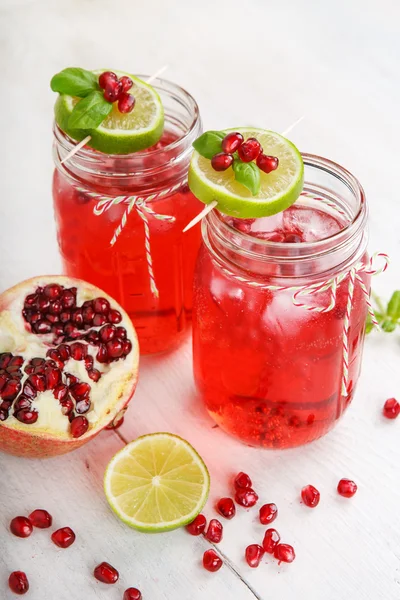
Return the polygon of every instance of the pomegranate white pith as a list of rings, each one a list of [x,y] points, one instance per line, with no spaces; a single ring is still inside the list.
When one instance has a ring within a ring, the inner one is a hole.
[[[127,314],[112,298],[91,284],[61,276],[36,277],[23,282],[0,295],[0,450],[26,456],[52,456],[70,451],[84,443],[115,420],[129,401],[136,387],[139,355],[136,333]],[[12,403],[3,399],[10,386],[10,370],[13,385],[20,389],[17,395],[11,393]],[[54,285],[55,293],[48,306],[44,291],[48,285]],[[5,353],[11,353],[15,369],[15,379],[12,368],[4,368],[10,356]],[[59,302],[67,304],[71,295],[77,298],[60,312]],[[105,309],[98,314],[92,307]]]

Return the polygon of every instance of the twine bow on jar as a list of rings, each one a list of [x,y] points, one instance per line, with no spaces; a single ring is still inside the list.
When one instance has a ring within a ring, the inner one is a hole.
[[[92,211],[97,217],[103,214],[114,206],[121,204],[127,205],[122,218],[110,242],[110,246],[114,246],[123,229],[126,225],[130,214],[134,207],[144,224],[146,259],[150,282],[150,287],[151,291],[156,298],[160,297],[154,274],[150,240],[150,231],[148,217],[149,215],[158,220],[172,223],[176,220],[173,216],[156,213],[150,206],[149,203],[167,196],[178,190],[182,184],[180,183],[176,185],[165,189],[160,192],[155,194],[143,197],[139,196],[125,196],[111,197],[95,193],[85,189],[79,188],[79,190],[97,201]]]

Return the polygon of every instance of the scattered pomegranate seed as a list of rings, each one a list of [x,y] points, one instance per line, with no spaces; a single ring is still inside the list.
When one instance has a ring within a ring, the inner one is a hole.
[[[279,165],[279,159],[276,157],[263,154],[260,154],[257,158],[256,164],[262,171],[268,174],[273,171],[277,169]]]
[[[273,554],[276,547],[280,541],[280,536],[278,532],[274,529],[273,528],[269,528],[265,533],[263,541],[263,546],[264,550],[268,553]]]
[[[320,499],[320,493],[313,485],[308,485],[302,488],[301,497],[305,505],[312,508],[316,507],[319,503]]]
[[[208,549],[210,550],[205,551],[203,557],[203,565],[205,569],[211,572],[215,572],[219,570],[222,566],[222,560],[213,549]]]
[[[81,415],[74,418],[71,422],[70,429],[72,437],[76,438],[80,437],[86,433],[89,427],[89,423],[86,417],[85,417]]]
[[[215,543],[219,543],[222,539],[223,535],[223,527],[220,521],[216,519],[212,519],[209,523],[207,531],[205,535],[206,539],[211,542]]]
[[[119,574],[117,570],[107,562],[101,562],[94,570],[94,576],[97,580],[107,584],[113,584],[117,582],[119,578]]]
[[[234,485],[236,489],[241,488],[251,488],[252,486],[252,482],[250,478],[247,474],[243,472],[239,472],[237,476],[235,477],[234,481]]]
[[[262,151],[261,145],[256,138],[249,138],[239,146],[238,151],[239,158],[244,162],[250,162],[256,159]]]
[[[124,593],[123,600],[142,600],[142,595],[140,591],[136,588],[128,588]]]
[[[356,484],[354,481],[347,479],[341,479],[338,484],[337,489],[338,493],[342,496],[348,498],[352,498],[350,497],[354,496],[358,489]]]
[[[217,509],[219,513],[227,519],[231,519],[235,516],[236,512],[235,504],[234,503],[232,499],[228,497],[224,498],[222,498],[218,501],[217,505]]]
[[[294,550],[292,546],[287,544],[278,544],[274,551],[274,555],[276,559],[278,559],[279,563],[284,562],[289,563],[293,562],[295,558],[295,554]]]
[[[131,78],[127,76],[122,76],[120,79],[120,81],[122,85],[122,90],[123,92],[127,92],[132,88],[133,84],[133,82]]]
[[[245,557],[247,562],[250,567],[254,568],[258,567],[262,558],[264,554],[264,549],[260,545],[256,544],[252,544],[247,547],[245,553]]]
[[[106,85],[109,81],[117,81],[118,77],[117,76],[114,72],[107,71],[102,73],[99,77],[99,84],[102,89],[105,89]]]
[[[109,102],[112,103],[116,101],[120,98],[122,91],[122,84],[117,80],[108,79],[105,86],[103,94],[104,98]]]
[[[9,586],[12,592],[16,594],[21,595],[25,594],[29,589],[29,582],[25,573],[21,571],[15,571],[10,574],[9,579]]]
[[[199,514],[192,522],[187,525],[186,526],[187,531],[192,535],[196,536],[200,535],[205,532],[206,523],[206,519],[204,515],[203,514]]]
[[[119,112],[124,114],[129,113],[134,109],[135,103],[136,102],[135,98],[132,94],[126,93],[122,93],[119,98],[118,101],[118,108]]]
[[[76,538],[75,534],[72,529],[68,527],[64,527],[57,530],[50,536],[54,544],[61,548],[65,549],[72,545]]]
[[[33,526],[39,528],[43,529],[48,528],[52,525],[52,516],[46,510],[40,509],[36,509],[28,516]]]
[[[11,520],[10,525],[10,531],[16,536],[22,538],[26,538],[30,536],[33,530],[32,522],[26,517],[22,516],[17,516]]]
[[[231,132],[225,136],[225,137],[222,141],[222,149],[224,153],[231,154],[238,150],[239,146],[243,143],[244,139],[242,135],[238,132]]]
[[[266,525],[271,523],[275,520],[278,515],[278,511],[277,506],[273,503],[269,503],[271,504],[266,504],[261,507],[259,512],[259,516],[261,524]]]
[[[390,419],[394,419],[397,418],[400,413],[400,405],[398,401],[394,398],[389,398],[385,403],[383,409],[383,414],[386,418]]]
[[[256,504],[258,500],[258,496],[254,490],[250,488],[237,488],[235,496],[235,501],[242,506],[247,507],[251,507]]]
[[[230,154],[223,153],[219,153],[215,155],[214,155],[211,160],[211,164],[212,168],[216,171],[224,171],[228,169],[233,163],[233,156]]]

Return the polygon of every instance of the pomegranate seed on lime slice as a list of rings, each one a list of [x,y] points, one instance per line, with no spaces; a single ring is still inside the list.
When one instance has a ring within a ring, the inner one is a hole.
[[[221,559],[213,549],[211,549],[204,552],[203,559],[203,565],[205,569],[211,572],[216,572],[221,568],[223,563]]]
[[[294,550],[292,546],[287,544],[278,544],[275,549],[274,554],[275,558],[278,559],[279,563],[282,562],[290,563],[294,561],[295,557],[295,553]]]
[[[119,574],[117,570],[113,566],[106,562],[101,562],[94,570],[94,575],[97,580],[107,584],[113,584],[117,582],[119,578]]]
[[[308,485],[302,488],[301,497],[305,505],[312,508],[316,507],[319,503],[320,499],[320,493],[313,485]]]
[[[120,79],[120,81],[122,85],[122,90],[123,92],[127,92],[132,88],[133,84],[133,82],[131,78],[127,76],[122,76]]]
[[[64,527],[57,530],[50,536],[54,544],[61,548],[65,549],[72,545],[76,538],[75,534],[72,529],[68,527]]]
[[[279,165],[279,159],[276,157],[263,154],[260,154],[257,158],[256,164],[262,171],[268,174],[277,169]]]
[[[228,497],[224,498],[222,498],[218,501],[217,505],[217,509],[219,513],[227,519],[231,519],[235,516],[236,512],[235,504],[234,503],[232,499]]]
[[[278,510],[276,505],[273,503],[269,503],[271,504],[266,504],[261,507],[259,512],[259,516],[261,524],[266,525],[272,523],[276,518],[278,514]]]
[[[25,573],[21,571],[15,571],[10,574],[9,579],[9,586],[12,592],[16,594],[21,595],[25,594],[29,589],[29,582]]]
[[[118,100],[122,93],[122,84],[117,80],[108,79],[105,86],[103,94],[104,97],[108,102],[112,103]]]
[[[393,419],[397,418],[400,413],[400,405],[398,401],[394,398],[389,398],[385,403],[383,409],[383,415],[388,419]]]
[[[239,504],[244,507],[251,507],[256,504],[258,500],[258,496],[254,490],[250,488],[237,488],[235,496],[235,501]]]
[[[233,156],[230,154],[222,153],[218,153],[213,156],[211,160],[211,164],[212,168],[216,171],[224,171],[228,169],[233,163]]]
[[[129,588],[124,592],[123,599],[124,600],[142,600],[142,595],[140,591],[136,588]]]
[[[234,481],[234,485],[236,489],[241,488],[251,488],[252,486],[252,482],[250,478],[247,474],[243,472],[239,472],[235,478]]]
[[[341,479],[338,484],[337,489],[338,493],[342,496],[348,498],[352,498],[350,497],[354,496],[358,489],[356,484],[354,481],[347,479]]]
[[[256,138],[249,138],[239,146],[238,151],[238,155],[242,162],[250,162],[256,159],[262,151],[262,147]]]
[[[31,521],[33,526],[39,528],[43,529],[48,528],[52,525],[52,518],[48,511],[41,509],[35,509],[29,516],[30,521]]]
[[[126,93],[122,93],[119,98],[118,103],[118,109],[120,113],[125,114],[130,113],[134,109],[135,103],[136,102],[135,98],[132,94]]]
[[[265,533],[262,546],[267,553],[273,554],[276,547],[280,541],[280,536],[278,532],[274,529],[273,528],[269,528]]]
[[[215,543],[219,543],[222,539],[223,535],[223,527],[220,521],[216,519],[212,519],[209,523],[207,531],[205,534],[206,539],[211,542]]]
[[[186,526],[187,531],[192,535],[196,536],[200,535],[205,532],[204,531],[206,526],[206,519],[204,515],[203,514],[199,514],[192,522],[187,525]]]
[[[30,536],[33,530],[32,522],[26,517],[22,516],[17,516],[11,520],[10,525],[10,531],[16,536],[22,538],[26,538]]]
[[[238,132],[232,132],[228,133],[222,141],[222,149],[224,153],[231,154],[238,150],[239,146],[243,143],[244,139],[242,135]]]
[[[262,558],[264,554],[264,549],[260,545],[256,544],[252,544],[246,548],[245,555],[246,561],[250,567],[254,568],[258,567]]]
[[[102,73],[99,77],[99,86],[104,90],[106,86],[109,81],[117,81],[118,77],[117,76],[114,72],[107,71]]]

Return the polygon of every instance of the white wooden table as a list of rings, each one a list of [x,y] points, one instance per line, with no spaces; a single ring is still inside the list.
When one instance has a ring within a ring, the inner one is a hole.
[[[0,599],[9,600],[12,596],[5,586],[10,570],[25,569],[31,582],[31,600],[61,600],[122,599],[122,590],[132,584],[142,589],[144,600],[232,599],[327,600],[397,600],[400,596],[400,422],[384,421],[380,411],[385,398],[400,394],[399,335],[373,335],[367,340],[363,373],[354,402],[344,419],[329,436],[305,448],[282,452],[264,452],[242,446],[215,428],[196,397],[191,372],[190,340],[174,355],[142,360],[140,383],[123,427],[118,433],[106,432],[77,453],[41,462],[0,455]],[[364,184],[370,203],[371,251],[384,250],[392,256],[392,267],[373,284],[385,297],[400,285],[399,184],[399,107],[400,6],[397,0],[337,0],[333,3],[316,0],[220,0],[169,0],[61,0],[0,0],[1,153],[2,161],[0,220],[0,288],[5,288],[28,276],[60,271],[52,214],[51,185],[51,124],[54,96],[49,90],[50,76],[66,66],[117,67],[128,71],[150,73],[169,63],[168,77],[190,90],[199,102],[206,129],[251,124],[282,130],[304,113],[306,118],[291,135],[301,149],[327,156],[347,166]],[[227,564],[215,575],[202,570],[200,562],[208,543],[181,530],[161,535],[142,535],[120,523],[109,510],[102,491],[102,476],[108,460],[127,441],[142,433],[167,430],[188,438],[206,460],[212,475],[212,490],[206,514],[212,516],[214,499],[230,493],[228,479],[241,468],[250,473],[263,501],[277,503],[280,513],[276,526],[286,541],[294,545],[298,556],[293,564],[279,567],[270,559],[253,571],[243,559],[245,546],[261,540],[263,529],[257,522],[257,511],[238,510],[237,518],[226,524],[224,540],[219,546]],[[54,515],[56,526],[70,525],[77,534],[77,543],[66,551],[55,549],[46,531],[37,531],[27,540],[16,539],[7,531],[10,519],[42,506]],[[121,572],[121,584],[111,589],[93,580],[92,567],[105,559]],[[299,503],[299,490],[309,482],[321,489],[320,507],[311,511]],[[352,501],[339,498],[335,490],[340,477],[354,478],[360,489]]]

